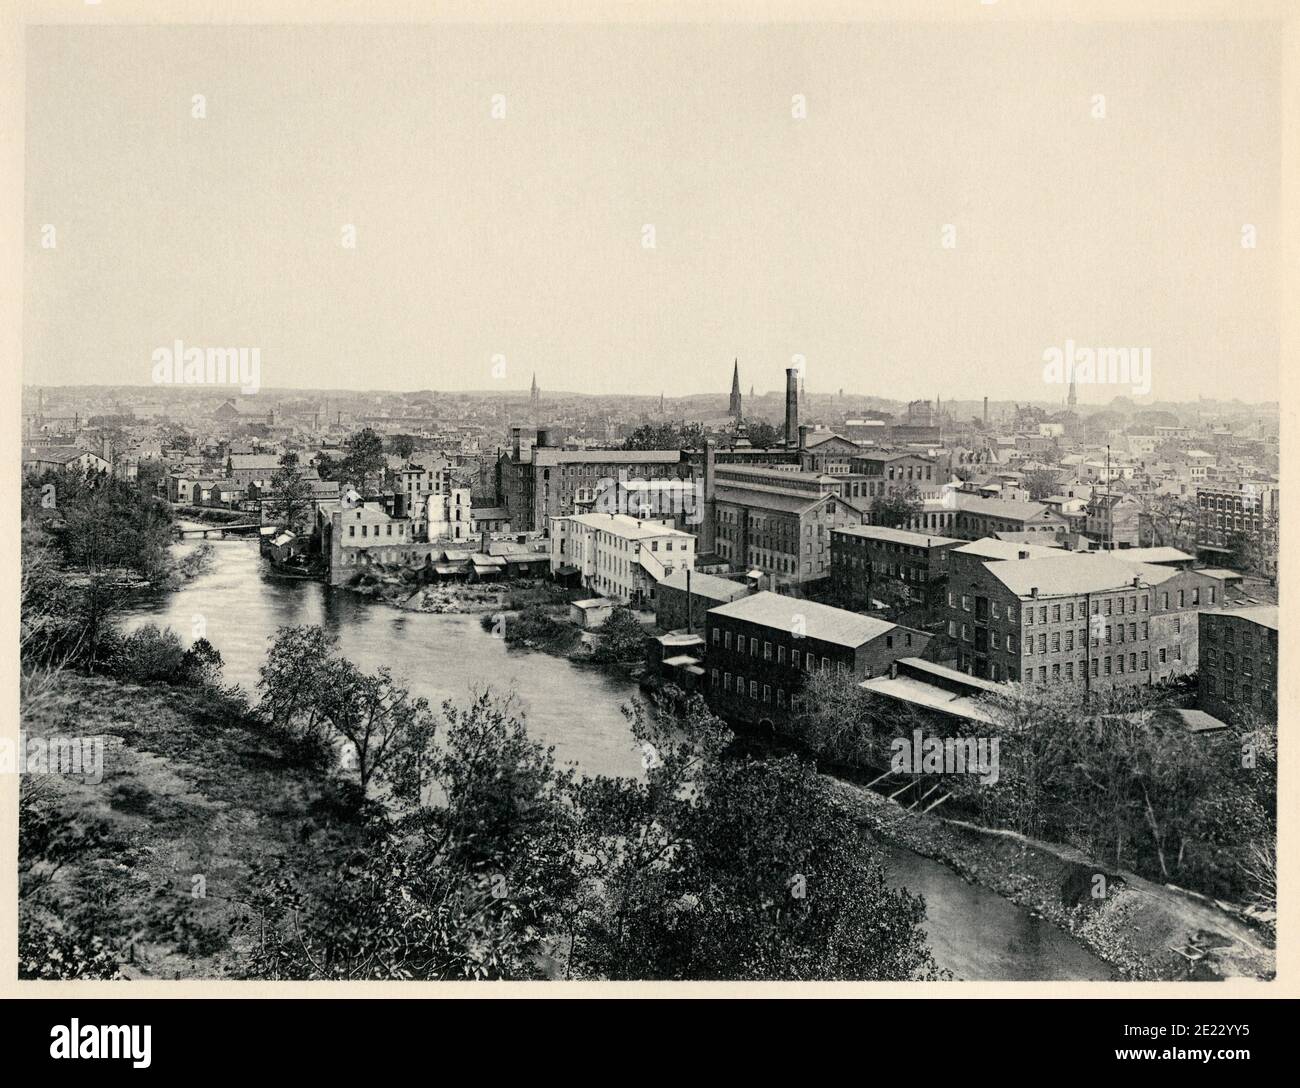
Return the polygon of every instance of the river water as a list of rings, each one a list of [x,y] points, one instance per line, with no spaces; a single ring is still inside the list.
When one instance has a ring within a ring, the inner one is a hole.
[[[534,739],[555,747],[557,762],[576,763],[584,774],[640,776],[641,756],[621,707],[638,694],[635,684],[543,653],[514,649],[481,628],[479,616],[408,613],[314,581],[277,576],[261,558],[255,541],[214,541],[212,566],[177,592],[140,595],[130,603],[123,626],[129,629],[149,621],[174,628],[186,643],[202,632],[224,657],[224,682],[241,684],[253,697],[259,668],[277,626],[319,623],[338,638],[340,652],[370,672],[384,664],[434,705],[487,688],[516,694]],[[889,868],[896,883],[926,897],[928,938],[937,963],[964,980],[1105,979],[1112,977],[1106,965],[1061,931],[984,888],[968,883],[941,864],[897,847],[889,855]]]

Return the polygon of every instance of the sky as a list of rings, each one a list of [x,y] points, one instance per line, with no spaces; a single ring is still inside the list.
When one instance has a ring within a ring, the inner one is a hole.
[[[534,372],[543,389],[636,394],[726,392],[738,356],[743,391],[781,389],[785,366],[802,365],[807,389],[887,396],[1050,400],[1065,393],[1045,380],[1045,352],[1075,346],[1149,348],[1150,399],[1277,398],[1279,339],[1280,58],[1277,32],[1266,24],[1000,24],[975,27],[926,24],[607,27],[30,27],[27,37],[24,382],[148,384],[159,345],[260,348],[262,387],[525,391]],[[1132,383],[1079,386],[1084,405],[1136,392]]]

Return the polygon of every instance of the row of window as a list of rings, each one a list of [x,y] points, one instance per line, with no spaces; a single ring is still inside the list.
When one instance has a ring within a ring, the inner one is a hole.
[[[368,536],[378,537],[383,536],[393,537],[393,525],[398,524],[398,536],[405,536],[405,522],[400,521],[395,523],[377,524],[373,526],[376,531],[371,535],[368,531],[372,526],[364,523],[360,525],[361,531],[360,536],[364,538]],[[349,537],[357,537],[356,524],[348,525]],[[386,529],[385,533],[380,532],[381,528]]]
[[[733,682],[733,674],[729,671],[721,674],[717,668],[711,670],[711,685],[716,690],[721,685],[723,692],[733,692],[742,698],[747,694],[751,700],[771,703],[773,690],[771,686],[752,679],[748,681],[748,689],[743,675],[736,675]],[[778,687],[775,689],[776,706],[783,708],[788,704],[785,689]]]

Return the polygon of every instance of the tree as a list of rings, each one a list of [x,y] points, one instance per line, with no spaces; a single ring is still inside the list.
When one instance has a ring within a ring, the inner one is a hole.
[[[746,436],[753,447],[765,449],[777,447],[783,443],[783,436],[772,424],[765,420],[750,420],[745,423]]]
[[[635,613],[627,607],[615,607],[598,629],[595,658],[602,663],[624,663],[642,660],[645,655],[646,632]]]
[[[552,750],[532,742],[512,700],[484,692],[463,707],[443,705],[446,728],[428,763],[434,790],[430,803],[395,816],[391,810],[372,809],[363,841],[338,864],[327,882],[274,862],[253,878],[246,898],[257,934],[246,970],[255,977],[305,979],[537,979],[565,904],[575,893],[572,841],[573,810],[566,797],[573,773],[556,771]]]
[[[345,657],[331,660],[324,674],[325,685],[315,696],[320,716],[336,736],[351,746],[345,752],[344,765],[355,771],[363,798],[377,775],[401,797],[417,797],[423,786],[421,759],[433,736],[434,724],[426,699],[412,697],[409,690],[394,679],[389,669],[383,666],[373,675],[364,673]]]
[[[302,533],[313,515],[314,507],[311,487],[299,466],[296,453],[290,451],[282,455],[279,469],[272,477],[272,498],[267,512],[272,520],[296,534]]]
[[[1023,483],[1032,500],[1040,501],[1055,493],[1058,481],[1057,473],[1047,469],[1034,469],[1027,473],[1024,478]]]
[[[697,450],[703,448],[705,435],[702,425],[697,423],[681,424],[667,422],[656,424],[642,424],[624,442],[623,450]]]
[[[271,725],[312,745],[326,739],[345,744],[344,766],[355,772],[362,797],[377,778],[398,798],[418,798],[428,775],[427,753],[434,736],[434,720],[426,699],[416,698],[383,667],[371,676],[361,671],[353,662],[335,653],[337,641],[318,626],[278,627],[259,677],[259,712]]]
[[[923,899],[889,888],[884,869],[869,840],[833,787],[810,766],[793,756],[763,761],[723,757],[726,732],[696,698],[664,725],[634,710],[633,727],[643,746],[646,781],[589,779],[578,790],[581,853],[589,895],[574,921],[569,967],[578,976],[623,979],[910,979],[939,977],[920,928],[925,916]]]
[[[385,467],[383,440],[377,432],[368,427],[351,435],[345,443],[345,455],[339,467],[339,480],[363,490],[368,482],[381,475]]]
[[[909,485],[906,490],[879,496],[872,501],[870,512],[872,524],[890,528],[897,528],[906,525],[921,514],[923,507],[918,491],[914,485]]]
[[[403,434],[390,436],[387,443],[388,452],[402,458],[404,462],[409,459],[415,451],[416,445],[414,437],[410,435]]]

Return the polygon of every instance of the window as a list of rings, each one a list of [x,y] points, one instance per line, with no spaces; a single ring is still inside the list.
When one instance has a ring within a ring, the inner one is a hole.
[[[786,662],[786,648],[783,646],[778,646],[777,653],[778,664],[783,666]]]
[[[719,670],[715,668],[711,670],[711,686],[716,689],[719,685]]]
[[[752,657],[757,657],[759,653],[759,640],[755,637],[751,637],[750,642],[750,653]]]
[[[737,653],[744,655],[746,648],[746,636],[742,635],[737,635]]]
[[[732,688],[732,675],[729,671],[724,673],[724,691],[730,692]]]
[[[730,630],[727,630],[724,634],[724,649],[731,650],[732,635]]]
[[[830,672],[830,661],[828,657],[824,656],[822,658],[822,672]]]
[[[719,644],[721,640],[721,629],[715,626],[712,631],[712,640],[715,645]]]
[[[801,655],[799,650],[791,650],[791,664],[797,671],[801,666]]]
[[[763,656],[765,660],[772,660],[772,647],[770,642],[765,641],[764,644]]]

